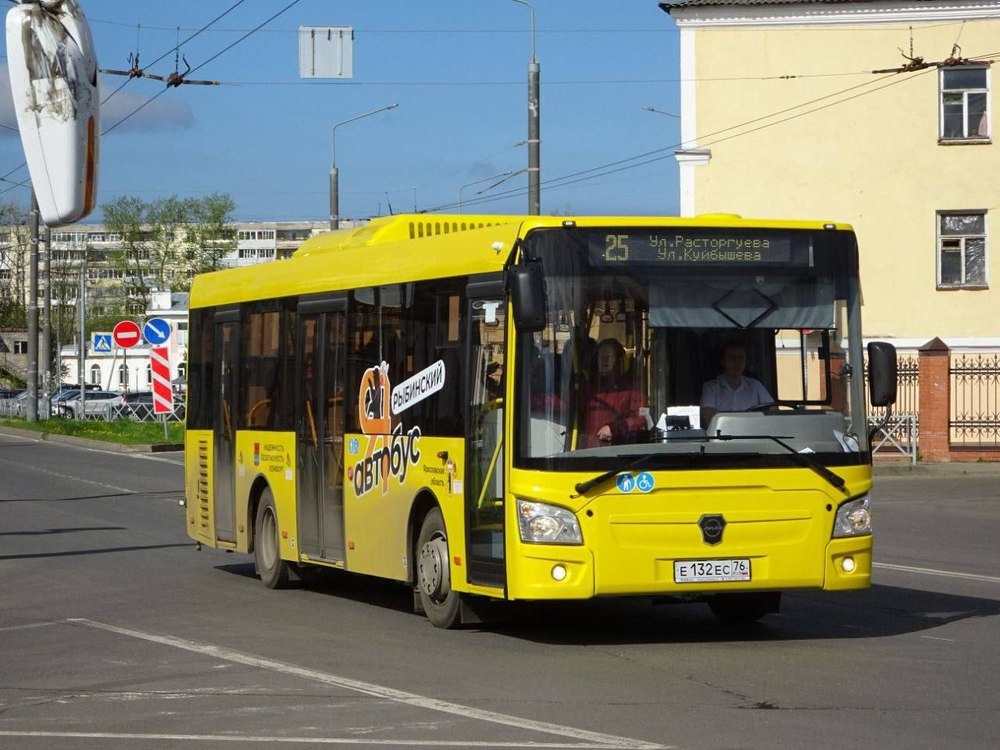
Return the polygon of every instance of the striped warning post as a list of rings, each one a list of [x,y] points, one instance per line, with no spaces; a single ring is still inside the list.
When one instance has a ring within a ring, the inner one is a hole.
[[[155,414],[168,414],[173,412],[173,400],[170,379],[169,347],[151,347],[150,352],[150,364],[152,376],[153,410]]]

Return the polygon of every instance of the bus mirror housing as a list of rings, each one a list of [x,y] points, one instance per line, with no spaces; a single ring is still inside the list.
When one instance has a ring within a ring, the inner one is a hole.
[[[545,297],[544,278],[541,264],[536,261],[527,261],[511,268],[509,278],[515,325],[521,332],[535,332],[543,330],[545,326]]]
[[[887,407],[895,403],[897,394],[897,359],[895,347],[887,342],[870,342],[867,347],[869,366],[869,400],[871,405],[877,407]]]

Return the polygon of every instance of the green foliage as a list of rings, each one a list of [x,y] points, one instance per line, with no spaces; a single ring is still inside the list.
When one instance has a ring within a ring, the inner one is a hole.
[[[121,248],[110,255],[113,265],[125,278],[125,290],[131,306],[145,308],[149,301],[150,290],[154,288],[185,292],[190,286],[190,279],[198,273],[219,268],[223,257],[236,247],[236,236],[230,226],[236,206],[229,194],[215,193],[199,198],[182,198],[174,195],[149,202],[135,196],[120,196],[102,207],[107,230],[122,236]]]
[[[25,419],[12,418],[0,418],[0,426],[4,426],[35,431],[44,434],[59,434],[123,445],[144,445],[183,444],[185,429],[183,424],[175,422],[167,423],[167,439],[164,439],[163,423],[157,422],[135,422],[128,420],[104,421],[52,419],[29,423]]]

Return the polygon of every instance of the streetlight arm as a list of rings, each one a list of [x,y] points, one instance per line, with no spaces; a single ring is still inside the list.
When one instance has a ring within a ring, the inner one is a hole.
[[[531,59],[532,64],[536,62],[535,37],[535,11],[533,6],[525,0],[512,0],[512,1],[525,6],[529,8],[531,15],[532,54]]]
[[[336,129],[342,125],[385,111],[393,109],[399,106],[398,102],[393,104],[370,111],[347,119],[334,124],[332,128],[332,147],[333,165],[336,166],[336,156],[335,139]]]

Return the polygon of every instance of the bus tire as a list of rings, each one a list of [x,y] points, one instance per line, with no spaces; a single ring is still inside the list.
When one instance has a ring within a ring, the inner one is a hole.
[[[767,614],[779,612],[781,593],[777,592],[755,592],[753,593],[738,593],[714,595],[708,599],[708,604],[713,614],[722,622],[735,624],[756,622]]]
[[[266,486],[261,495],[256,514],[254,530],[254,553],[257,572],[265,586],[271,589],[287,588],[289,580],[289,564],[280,558],[279,528],[272,490]]]
[[[433,625],[442,628],[453,628],[460,624],[460,595],[451,588],[450,575],[450,557],[445,526],[440,508],[435,507],[428,512],[422,523],[416,547],[417,567],[417,591],[421,608]]]

